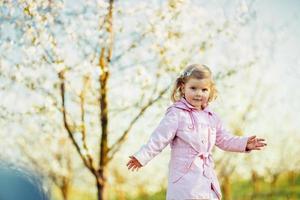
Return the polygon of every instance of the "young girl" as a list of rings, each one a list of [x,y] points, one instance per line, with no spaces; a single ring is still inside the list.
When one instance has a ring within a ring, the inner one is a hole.
[[[158,126],[152,134],[146,145],[142,146],[140,150],[132,156],[127,164],[129,170],[137,170],[146,164],[166,147],[170,142],[171,150],[171,158],[169,164],[169,174],[166,200],[207,199],[221,199],[221,193],[219,184],[214,169],[214,165],[211,154],[214,144],[225,151],[240,152],[248,152],[252,150],[259,150],[266,145],[264,139],[256,138],[256,136],[246,137],[240,137],[232,135],[224,128],[220,119],[214,112],[209,109],[208,105],[216,96],[216,90],[210,69],[203,65],[194,64],[187,67],[182,75],[177,78],[172,95],[172,101],[175,103],[168,108],[164,117]]]

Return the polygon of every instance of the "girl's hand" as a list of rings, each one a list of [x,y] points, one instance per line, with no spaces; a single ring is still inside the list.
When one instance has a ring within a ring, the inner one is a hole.
[[[249,136],[246,147],[246,151],[253,150],[261,150],[261,147],[263,147],[267,145],[264,141],[266,140],[261,138],[256,138],[256,136],[251,136],[250,138]]]
[[[130,158],[130,159],[127,164],[128,170],[134,171],[134,170],[138,171],[138,169],[142,167],[142,166],[138,160],[133,156],[128,157]]]

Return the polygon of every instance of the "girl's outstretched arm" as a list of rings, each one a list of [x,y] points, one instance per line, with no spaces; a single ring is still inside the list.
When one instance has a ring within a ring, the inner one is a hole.
[[[226,151],[239,152],[248,152],[252,150],[260,150],[261,147],[266,146],[266,143],[264,143],[265,140],[261,138],[256,138],[256,136],[236,136],[230,133],[224,126],[219,117],[217,117],[217,121],[216,140],[216,145],[220,148]]]
[[[248,139],[248,137],[246,136],[237,136],[230,133],[224,126],[220,119],[219,119],[217,123],[216,137],[216,146],[225,151],[238,152],[245,152]]]
[[[175,137],[178,126],[178,112],[176,108],[169,108],[166,113],[164,117],[159,124],[150,137],[147,143],[141,147],[139,151],[132,156],[133,157],[143,166],[144,166],[153,158],[165,148],[172,140]],[[128,161],[132,164],[133,168],[134,166],[138,166],[135,161],[131,159],[131,160]]]

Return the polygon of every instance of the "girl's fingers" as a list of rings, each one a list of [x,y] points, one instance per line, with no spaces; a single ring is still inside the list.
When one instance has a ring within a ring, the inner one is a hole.
[[[128,168],[129,170],[133,168],[135,165],[133,162],[131,162],[128,164]]]
[[[129,157],[131,160],[135,160],[137,159],[133,156],[129,156]]]
[[[132,162],[130,159],[126,165],[127,166],[129,166]]]
[[[258,144],[261,144],[265,146],[267,146],[267,143],[262,142]]]
[[[130,169],[134,167],[134,165],[135,164],[131,163],[130,164],[128,167],[128,169]]]
[[[248,139],[247,145],[248,147],[248,149],[253,150],[261,150],[261,148],[267,145],[264,141],[266,140],[262,138],[256,138],[255,134],[254,136],[250,136]]]
[[[255,134],[254,136],[250,136],[248,139],[248,142],[250,139],[250,141],[255,139],[256,138]]]
[[[130,169],[132,170],[130,171],[134,171],[134,165],[132,165]]]
[[[132,167],[132,165],[129,165],[128,168],[129,171]]]
[[[132,171],[138,171],[139,167],[136,165],[134,165],[132,169]]]
[[[135,161],[133,160],[129,160],[127,164],[127,166],[133,163]]]
[[[254,143],[256,140],[256,138],[254,137],[250,138],[249,138],[247,143]]]
[[[126,165],[129,166],[131,162],[132,164],[133,161],[132,156],[129,156],[130,160],[128,161]]]
[[[131,168],[133,170],[137,167],[141,167],[141,165],[138,161],[134,156],[129,156],[130,159],[126,165],[130,171]]]
[[[256,143],[258,144],[256,145],[266,145],[264,146],[268,145],[264,142],[260,141]]]
[[[127,164],[128,170],[134,171],[138,171],[139,168],[141,168],[141,164],[135,159],[130,160]]]
[[[134,170],[138,167],[135,165],[132,166],[132,171],[136,171]]]

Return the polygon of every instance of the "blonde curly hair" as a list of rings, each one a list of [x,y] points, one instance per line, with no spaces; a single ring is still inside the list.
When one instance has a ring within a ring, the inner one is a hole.
[[[174,103],[175,102],[181,99],[180,98],[184,97],[184,95],[182,89],[181,89],[184,84],[191,78],[200,79],[209,79],[210,81],[210,93],[208,101],[209,103],[217,97],[217,92],[211,71],[207,66],[200,64],[191,64],[193,65],[188,65],[182,74],[176,79],[171,95],[171,99]]]

